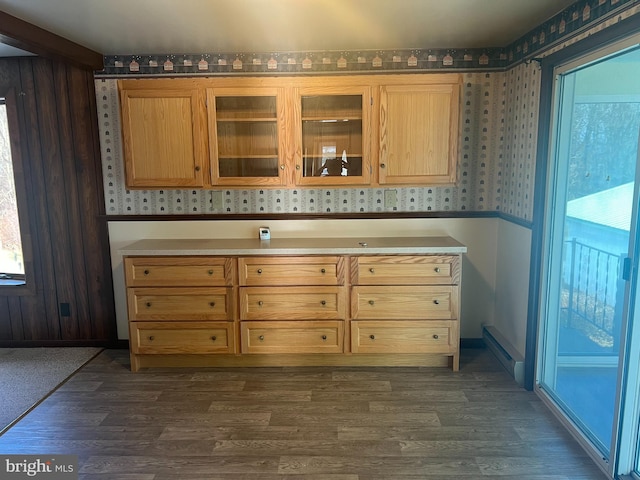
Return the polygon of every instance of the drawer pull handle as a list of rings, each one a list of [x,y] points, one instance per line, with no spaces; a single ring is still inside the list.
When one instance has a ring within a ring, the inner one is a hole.
[[[151,302],[147,302],[146,305],[146,307],[149,307],[147,308],[151,307],[152,303],[151,305]]]
[[[259,300],[261,301],[258,301],[258,305],[261,306],[263,306],[263,301]]]
[[[440,303],[441,302],[437,299],[436,298],[433,302],[434,304],[439,305]]]
[[[434,333],[433,338],[437,340],[439,337],[436,333],[435,335]]]
[[[154,336],[150,336],[147,338],[151,341],[152,341],[156,338]]]
[[[375,335],[372,334],[368,337],[372,340],[375,340]]]
[[[373,301],[375,300],[369,300],[368,303],[373,306],[375,302]]]
[[[211,302],[208,304],[212,307],[214,307],[215,306],[215,302]]]
[[[325,274],[326,273],[326,269],[324,268],[322,268],[321,271],[322,274]]]
[[[326,341],[327,340],[327,336],[326,335],[322,335],[322,337],[321,337],[323,341]]]
[[[217,336],[213,335],[212,337],[211,335],[211,340],[214,341],[216,341],[217,340]]]
[[[262,269],[258,269],[257,272],[259,275],[262,274]]]
[[[214,274],[214,270],[208,270],[208,275],[212,275]]]
[[[325,301],[327,300],[323,300],[320,302],[322,306],[325,306],[327,302]]]
[[[144,275],[149,275],[150,273],[151,272],[147,269],[148,270],[144,270]]]
[[[374,268],[370,268],[369,270],[371,274],[374,274],[375,273],[375,269]]]
[[[261,341],[264,341],[264,335],[261,335],[257,338]]]
[[[439,267],[435,267],[434,271],[436,272],[434,273],[440,273],[440,269]]]

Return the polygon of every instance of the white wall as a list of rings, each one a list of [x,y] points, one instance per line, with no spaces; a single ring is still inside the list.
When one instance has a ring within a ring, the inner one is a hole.
[[[529,288],[531,241],[531,230],[508,221],[499,220],[498,224],[496,280],[495,289],[495,317],[492,323],[507,341],[524,357],[526,341],[527,313]]]
[[[496,260],[498,241],[498,226],[500,221],[496,218],[451,218],[447,219],[389,219],[337,220],[202,221],[108,221],[109,229],[118,333],[118,339],[128,339],[126,301],[122,257],[117,250],[131,243],[142,239],[159,238],[252,238],[257,236],[257,226],[266,225],[270,226],[272,238],[315,237],[397,237],[449,235],[467,246],[468,252],[463,256],[461,314],[461,338],[480,338],[482,324],[493,323],[496,288]]]

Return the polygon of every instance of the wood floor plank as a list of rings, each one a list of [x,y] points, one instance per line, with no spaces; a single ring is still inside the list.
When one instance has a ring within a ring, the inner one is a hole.
[[[16,426],[12,427],[10,432],[11,438],[15,441],[31,441],[38,445],[40,441],[59,440],[111,440],[115,441],[126,440],[154,440],[159,439],[164,430],[164,426],[158,426],[146,425],[141,427],[123,426],[89,426],[74,426],[72,430],[67,426],[42,426],[37,429],[33,428],[30,423],[19,422]]]
[[[266,401],[259,404],[247,401],[225,402],[219,402],[215,401],[210,403],[208,412],[262,412],[266,411],[274,413],[288,414],[311,413],[318,415],[342,413],[362,413],[370,411],[369,402],[340,402],[330,401],[320,402],[316,401],[298,402],[286,402],[278,403],[271,401]]]
[[[130,371],[128,350],[105,350],[0,437],[0,453],[41,454],[48,451],[79,456],[79,480],[459,480],[603,480],[604,475],[534,393],[523,390],[510,378],[491,352],[485,349],[462,350],[460,372],[434,367],[293,367],[145,369],[135,374]]]
[[[182,413],[176,414],[166,413],[155,415],[146,412],[143,414],[125,414],[109,413],[101,423],[101,425],[106,425],[141,426],[147,425],[162,424],[168,426],[186,424],[197,424],[212,427],[223,425],[268,425],[271,415],[269,412],[261,413],[226,413],[222,414],[218,413],[214,414],[208,413]]]
[[[167,426],[160,436],[161,440],[251,440],[259,441],[264,440],[310,440],[321,439],[327,441],[338,441],[338,428],[321,426],[267,426],[243,425],[214,427],[197,425],[183,426]]]
[[[349,455],[356,451],[363,457],[401,456],[401,446],[399,442],[389,441],[358,441],[304,440],[296,439],[292,440],[224,440],[216,442],[213,451],[213,455],[223,455],[240,456],[244,455],[277,456],[295,455],[308,456],[334,456]]]
[[[310,402],[312,399],[312,391],[300,390],[302,391],[282,391],[278,390],[256,391],[196,391],[190,390],[188,398],[192,400],[207,400],[211,402],[251,402],[255,404],[272,403],[284,404],[284,405],[296,402]],[[162,393],[157,400],[159,402],[178,402],[184,400],[185,396],[185,392],[170,390]]]
[[[287,475],[264,473],[251,473],[247,474],[243,473],[238,474],[234,473],[217,474],[215,471],[210,474],[205,476],[199,476],[189,477],[189,480],[359,480],[359,476],[355,474],[341,474],[297,475]],[[155,476],[154,480],[174,480],[177,478],[171,474],[167,475],[160,474]],[[83,480],[94,480],[91,478],[83,478]],[[413,480],[417,480],[414,476]]]
[[[278,472],[283,474],[332,473],[344,472],[361,475],[372,474],[382,474],[391,475],[408,474],[425,478],[440,478],[454,475],[465,478],[469,475],[478,475],[482,473],[475,460],[410,457],[391,457],[329,456],[317,455],[313,456],[281,456]]]
[[[371,413],[353,413],[340,415],[336,414],[330,415],[316,415],[304,413],[292,412],[283,413],[275,412],[271,418],[270,425],[297,425],[301,426],[314,425],[359,426],[374,420],[377,425],[397,426],[402,425],[410,426],[413,425],[434,426],[441,425],[438,416],[434,413],[408,413],[376,414],[373,420]]]
[[[123,415],[134,415],[140,411],[140,405],[136,402],[124,402],[120,401],[104,402],[93,402],[89,403],[79,400],[74,402],[68,401],[58,402],[48,410],[48,414],[63,415],[74,415],[80,413],[105,413]],[[188,401],[169,403],[171,402],[150,402],[144,406],[145,413],[153,415],[168,415],[182,413],[206,413],[209,409],[211,402],[208,400],[197,400],[189,399]]]
[[[522,439],[513,427],[500,427],[494,426],[479,427],[457,426],[451,427],[397,426],[379,426],[344,426],[338,428],[338,439],[343,440],[367,440],[422,441],[420,440],[439,441],[494,440],[509,445]]]
[[[424,389],[420,390],[367,391],[337,392],[315,391],[313,393],[312,400],[320,402],[333,401],[343,401],[347,402],[360,401],[374,402],[379,401],[400,402],[404,401],[418,403],[423,403],[433,405],[448,402],[455,402],[466,403],[468,400],[464,392],[457,390],[438,390]]]
[[[122,456],[96,455],[89,458],[87,463],[80,467],[79,473],[105,473],[122,474],[131,473],[135,474],[153,472],[159,474],[171,474],[176,478],[188,479],[195,475],[204,475],[214,472],[218,474],[231,473],[277,473],[279,463],[277,458],[252,456],[248,457],[181,456],[142,456],[134,455]]]
[[[310,381],[285,380],[270,382],[259,381],[247,382],[245,388],[246,391],[267,390],[308,390],[319,391],[342,392],[367,391],[391,391],[391,386],[389,381],[368,381],[356,382]]]
[[[508,457],[500,456],[490,456],[476,457],[476,461],[481,470],[484,475],[519,475],[524,478],[533,471],[539,474],[555,475],[562,474],[576,478],[591,473],[591,466],[585,457],[569,457],[561,454],[559,455],[553,455],[529,457],[517,456]]]
[[[507,443],[499,440],[475,440],[419,440],[400,441],[401,455],[406,456],[419,456],[430,457],[439,456],[444,458],[449,457],[463,457],[473,451],[473,456],[500,457],[540,457],[570,455],[584,460],[588,458],[587,454],[577,446],[569,445],[565,442],[561,441],[550,442],[546,440],[542,441],[528,442],[523,441]]]

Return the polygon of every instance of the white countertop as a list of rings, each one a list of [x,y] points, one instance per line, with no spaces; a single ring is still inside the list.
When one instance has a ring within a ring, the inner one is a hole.
[[[275,238],[265,241],[254,239],[147,239],[138,241],[120,249],[119,253],[124,256],[211,255],[323,255],[327,254],[340,255],[395,254],[459,254],[467,252],[467,247],[449,236],[417,237],[333,238]]]

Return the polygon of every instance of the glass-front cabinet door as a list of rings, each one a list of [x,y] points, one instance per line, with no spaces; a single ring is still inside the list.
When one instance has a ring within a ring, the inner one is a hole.
[[[209,119],[209,133],[211,165],[211,180],[213,185],[281,185],[285,183],[285,152],[286,148],[283,131],[284,125],[284,96],[281,88],[216,88],[207,90],[207,108]]]
[[[345,185],[366,184],[370,182],[370,132],[371,93],[370,88],[357,86],[340,88],[305,87],[296,90],[296,122],[299,127],[298,137],[300,148],[295,157],[295,180],[297,185]]]

